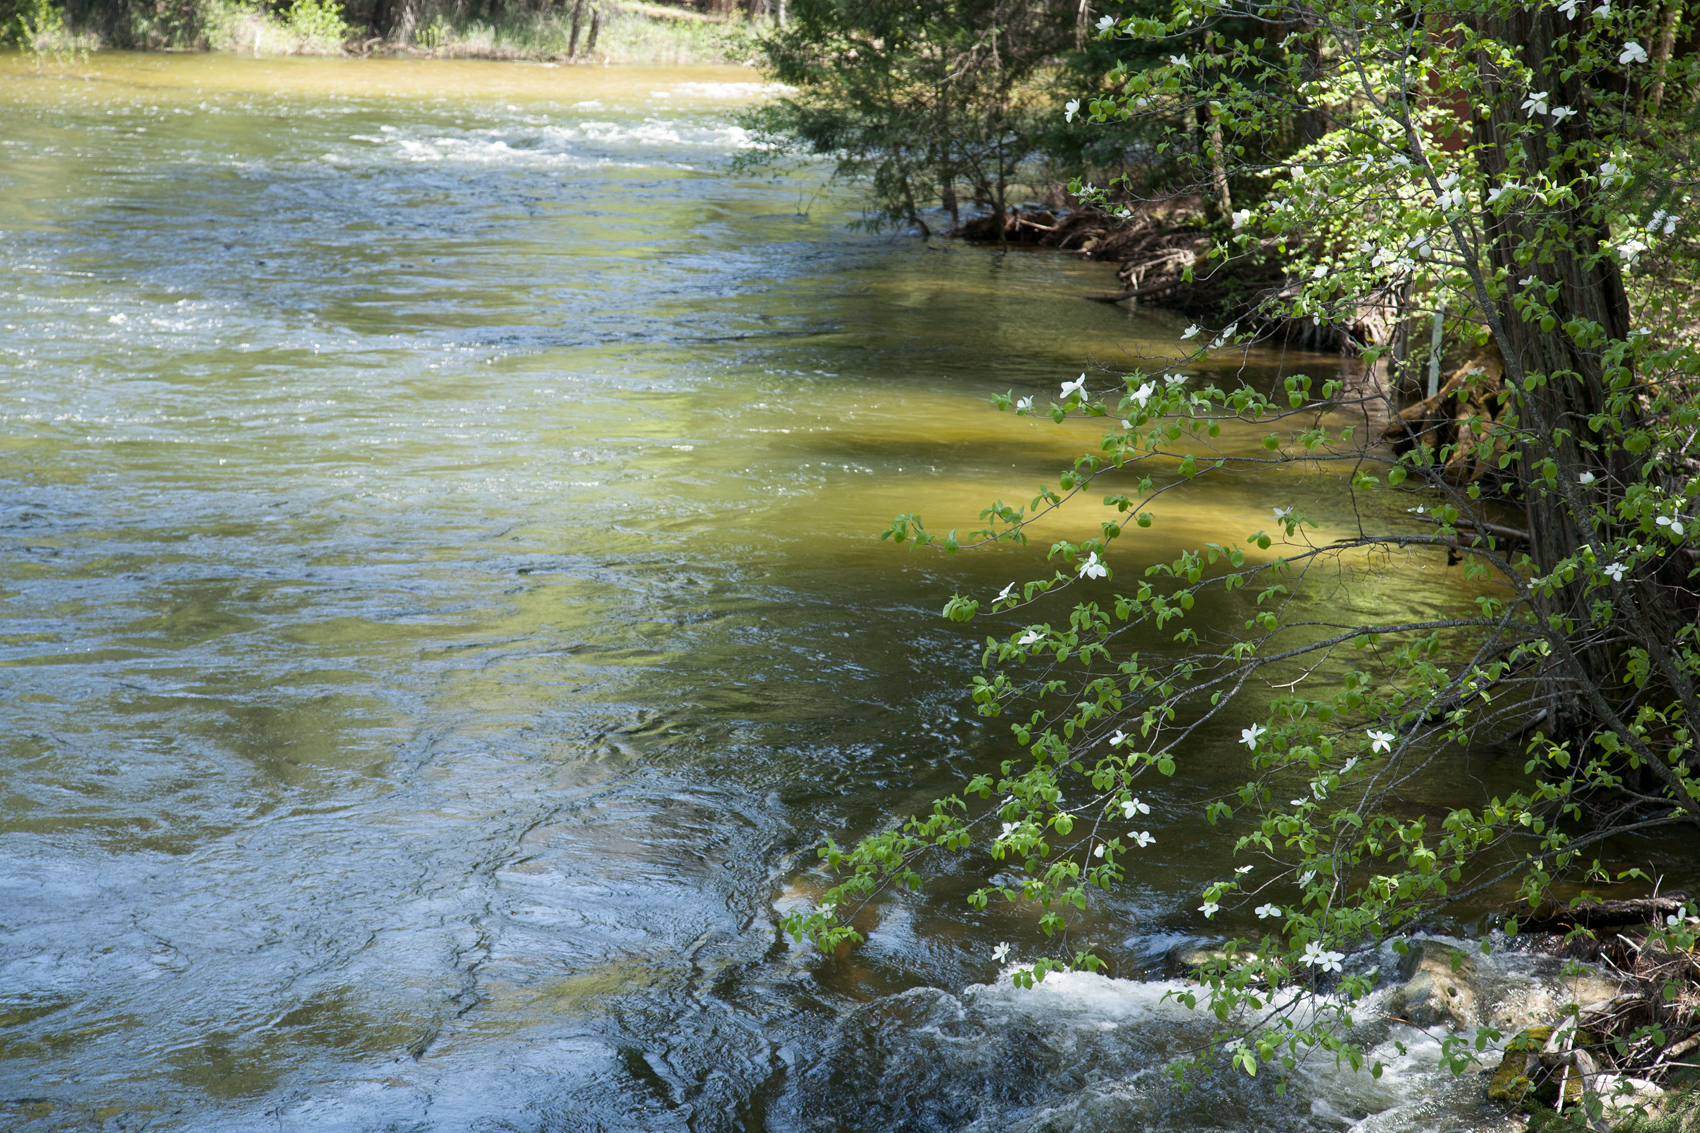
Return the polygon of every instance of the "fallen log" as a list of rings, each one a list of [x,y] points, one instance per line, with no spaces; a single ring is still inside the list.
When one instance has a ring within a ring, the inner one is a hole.
[[[1567,933],[1578,926],[1591,929],[1645,924],[1678,913],[1689,899],[1687,893],[1678,892],[1655,897],[1585,901],[1573,906],[1554,902],[1544,903],[1528,914],[1517,916],[1520,933]]]

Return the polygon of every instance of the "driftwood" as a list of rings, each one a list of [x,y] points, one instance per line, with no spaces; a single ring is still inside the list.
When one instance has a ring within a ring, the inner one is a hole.
[[[1234,322],[1243,328],[1274,332],[1296,346],[1325,348],[1385,342],[1394,322],[1386,313],[1396,306],[1375,300],[1330,321],[1246,314],[1264,309],[1277,311],[1298,294],[1301,281],[1287,270],[1288,257],[1267,248],[1225,261],[1206,259],[1214,237],[1207,203],[1202,197],[1188,196],[1146,204],[1122,217],[1089,207],[1013,209],[1000,216],[995,212],[969,219],[946,234],[971,241],[1067,250],[1087,259],[1117,262],[1120,291],[1083,296],[1089,300],[1108,303],[1145,300],[1189,316],[1208,326]]]
[[[1381,438],[1399,454],[1418,446],[1429,449],[1442,464],[1442,471],[1455,482],[1496,481],[1502,474],[1498,461],[1506,449],[1503,436],[1488,441],[1508,399],[1502,390],[1503,364],[1497,356],[1485,355],[1472,360],[1452,373],[1434,394],[1400,411],[1385,427]]]
[[[1687,893],[1675,892],[1664,896],[1598,901],[1586,901],[1574,906],[1557,903],[1545,903],[1529,913],[1518,916],[1519,931],[1531,933],[1567,933],[1576,926],[1592,929],[1645,925],[1657,918],[1661,919],[1680,911],[1688,899]]]

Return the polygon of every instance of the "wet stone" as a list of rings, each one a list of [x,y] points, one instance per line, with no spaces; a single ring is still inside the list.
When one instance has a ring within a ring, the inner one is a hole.
[[[1479,971],[1474,959],[1459,949],[1437,941],[1413,941],[1400,965],[1398,977],[1405,982],[1388,1000],[1389,1013],[1422,1028],[1442,1025],[1455,1030],[1474,1026],[1479,1018],[1478,1004],[1480,996]]]

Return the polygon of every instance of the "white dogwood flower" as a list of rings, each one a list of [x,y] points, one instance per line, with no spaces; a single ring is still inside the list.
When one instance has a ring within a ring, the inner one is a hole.
[[[1554,107],[1550,112],[1555,124],[1562,122],[1566,118],[1577,114],[1579,112],[1567,106]]]
[[[1308,887],[1316,876],[1316,871],[1307,871],[1300,876],[1298,880],[1301,887]]]
[[[1002,601],[1010,597],[1017,583],[1012,581],[999,593],[994,601]]]
[[[1153,844],[1155,840],[1154,836],[1148,831],[1144,831],[1136,832],[1130,831],[1127,836],[1138,846],[1142,848]]]
[[[998,946],[992,950],[992,955],[993,959],[999,962],[1005,961],[1010,952],[1011,946],[1007,943],[1001,942]]]
[[[1031,410],[1033,403],[1033,399],[1030,395],[1022,398],[1017,401],[1016,405],[1017,411],[1026,411]]]
[[[1086,376],[1083,372],[1077,380],[1061,383],[1061,397],[1066,400],[1075,395],[1079,395],[1084,398]]]
[[[1232,226],[1235,230],[1243,227],[1245,223],[1249,220],[1252,214],[1252,209],[1246,209],[1236,210],[1231,213]]]
[[[1028,630],[1022,637],[1018,639],[1017,644],[1021,646],[1028,646],[1036,643],[1041,640],[1042,635],[1035,630]]]
[[[1220,905],[1216,902],[1208,900],[1199,907],[1199,911],[1203,912],[1207,919],[1212,918],[1216,912],[1220,910]]]
[[[1279,917],[1281,914],[1281,909],[1273,903],[1267,903],[1256,908],[1255,913],[1261,919],[1265,919],[1273,917]]]
[[[1597,478],[1593,472],[1589,471],[1584,471],[1578,475],[1578,481],[1580,485],[1585,486],[1593,484]]]
[[[1603,572],[1615,582],[1621,582],[1626,571],[1626,566],[1623,562],[1614,561],[1603,568]]]
[[[1537,113],[1546,114],[1548,110],[1548,92],[1533,92],[1526,97],[1521,107],[1525,110],[1528,116],[1532,117]]]
[[[1150,806],[1142,802],[1137,796],[1129,800],[1126,800],[1121,804],[1125,818],[1132,818],[1139,814],[1150,814]]]
[[[1122,730],[1117,729],[1110,738],[1109,742],[1112,747],[1119,746],[1128,739],[1126,735]]]
[[[1184,340],[1190,339],[1196,336],[1200,332],[1201,328],[1196,324],[1192,324],[1179,336]]]
[[[1647,62],[1649,57],[1646,51],[1638,42],[1630,41],[1625,43],[1623,48],[1618,57],[1618,62],[1625,65],[1643,63]]]
[[[1242,875],[1251,872],[1255,867],[1249,864],[1236,868],[1235,872]]]
[[[1341,962],[1344,958],[1344,954],[1323,949],[1319,942],[1308,942],[1300,960],[1307,965],[1318,967],[1325,972],[1331,971],[1338,972],[1342,970]]]
[[[1071,99],[1065,105],[1065,121],[1072,122],[1074,116],[1079,112],[1080,104],[1080,99]]]
[[[1105,577],[1108,573],[1108,568],[1099,561],[1097,553],[1092,551],[1085,563],[1080,567],[1079,577],[1095,579]]]
[[[1372,730],[1367,731],[1367,735],[1371,741],[1371,747],[1372,753],[1390,752],[1395,735],[1389,731]]]
[[[1096,30],[1100,33],[1105,32],[1115,25],[1116,21],[1113,16],[1106,14],[1101,17],[1096,25]]]
[[[1242,729],[1240,741],[1255,751],[1258,745],[1259,737],[1267,732],[1267,729],[1254,723],[1250,727]]]

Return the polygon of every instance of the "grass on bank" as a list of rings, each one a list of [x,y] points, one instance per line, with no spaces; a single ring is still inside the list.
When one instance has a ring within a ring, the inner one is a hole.
[[[488,19],[463,14],[467,5],[433,0],[409,6],[401,26],[387,38],[347,23],[340,0],[293,0],[276,8],[260,0],[180,0],[133,7],[125,45],[68,24],[60,7],[48,0],[0,0],[0,45],[15,44],[35,56],[37,66],[58,65],[102,47],[129,46],[157,50],[202,50],[255,55],[408,55],[424,57],[545,60],[596,63],[687,65],[750,61],[755,57],[755,26],[737,14],[712,14],[640,0],[591,0],[581,24],[576,55],[572,53],[571,5],[534,10],[504,4]],[[594,41],[591,37],[591,8],[598,13]]]

